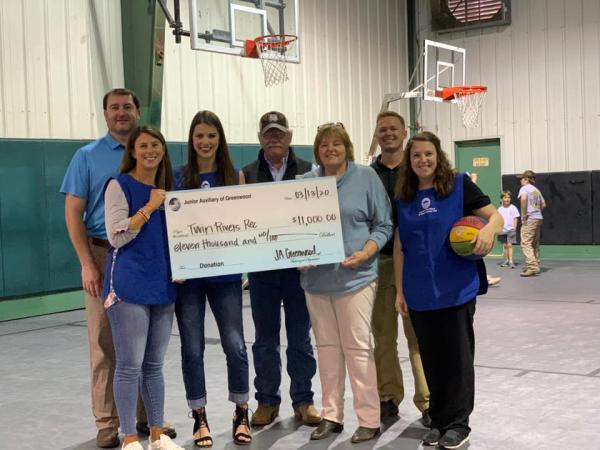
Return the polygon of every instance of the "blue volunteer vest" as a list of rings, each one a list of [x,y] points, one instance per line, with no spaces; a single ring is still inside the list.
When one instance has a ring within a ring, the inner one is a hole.
[[[480,285],[476,262],[458,256],[452,251],[449,241],[449,234],[453,224],[463,216],[463,174],[459,174],[455,177],[453,191],[446,198],[438,198],[433,188],[419,191],[414,200],[407,202],[396,199],[398,228],[404,254],[403,285],[404,294],[409,308],[420,311],[441,309],[461,305],[475,298]]]
[[[103,298],[107,297],[112,287],[117,297],[121,300],[129,303],[144,304],[169,304],[174,302],[176,297],[176,290],[171,278],[165,218],[163,207],[152,213],[149,220],[141,229],[137,236],[127,244],[118,249],[111,248],[107,257],[103,291]],[[128,174],[121,174],[116,179],[119,183],[125,195],[129,208],[130,217],[148,202],[151,190],[155,187],[140,183]]]

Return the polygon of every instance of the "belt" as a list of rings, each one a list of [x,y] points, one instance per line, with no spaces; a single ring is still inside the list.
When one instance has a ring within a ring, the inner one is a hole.
[[[109,249],[111,246],[108,240],[98,238],[94,237],[91,237],[91,241],[92,245],[93,245],[107,249]]]

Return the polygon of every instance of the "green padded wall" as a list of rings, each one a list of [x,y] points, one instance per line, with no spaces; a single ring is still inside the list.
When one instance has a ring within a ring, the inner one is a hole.
[[[64,219],[64,196],[59,191],[65,171],[75,151],[90,141],[70,140],[0,139],[0,299],[69,290],[80,289],[80,268],[66,231]],[[256,159],[259,146],[252,144],[230,144],[230,150],[236,167],[240,168]],[[174,142],[168,144],[173,167],[183,164],[186,159],[186,143]],[[309,146],[294,147],[301,158],[312,160],[312,151]]]
[[[0,143],[0,233],[2,244],[2,297],[19,296],[34,293],[71,289],[78,286],[72,281],[79,277],[79,268],[73,263],[75,255],[68,238],[64,224],[64,200],[58,191],[66,168],[75,150],[88,141],[77,141],[2,139]]]

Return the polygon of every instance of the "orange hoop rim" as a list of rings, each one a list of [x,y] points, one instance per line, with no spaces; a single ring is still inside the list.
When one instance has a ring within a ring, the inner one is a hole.
[[[487,92],[487,86],[479,85],[467,85],[463,86],[446,87],[442,89],[442,98],[447,101],[454,99],[456,95],[462,96],[478,94],[482,94]]]
[[[290,45],[298,39],[298,36],[294,35],[284,34],[274,34],[268,35],[260,36],[254,39],[255,44],[262,49],[263,48],[270,48],[268,49],[286,47]],[[280,39],[273,42],[267,42],[266,39],[276,38]]]

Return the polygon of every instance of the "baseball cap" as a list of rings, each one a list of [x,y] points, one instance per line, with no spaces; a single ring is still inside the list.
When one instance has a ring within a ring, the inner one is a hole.
[[[275,128],[280,130],[284,132],[290,132],[289,127],[287,119],[282,113],[275,111],[271,111],[264,114],[261,118],[259,124],[259,130],[260,134],[263,134],[270,129]]]
[[[535,178],[535,174],[534,172],[530,170],[525,170],[521,175],[517,175],[517,178],[522,179],[522,178],[526,178],[530,180],[534,180]]]

